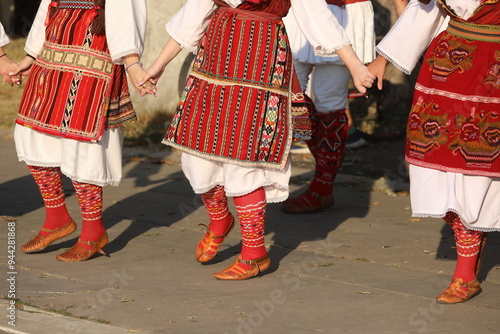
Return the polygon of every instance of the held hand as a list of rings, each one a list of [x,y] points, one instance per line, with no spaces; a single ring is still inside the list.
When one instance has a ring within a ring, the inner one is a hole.
[[[155,84],[150,80],[142,84],[141,81],[145,76],[145,72],[141,64],[137,64],[128,68],[128,73],[130,81],[135,88],[142,97],[148,94],[156,95],[157,90]]]
[[[1,57],[0,60],[0,74],[3,78],[3,83],[7,83],[12,87],[14,83],[9,73],[15,71],[17,66],[12,60],[5,55],[5,56]]]
[[[354,85],[359,92],[364,94],[367,91],[366,88],[371,88],[375,79],[375,75],[370,72],[366,66],[360,63],[360,65],[353,68],[351,72],[353,80]]]
[[[376,76],[377,80],[377,88],[382,91],[383,85],[383,77],[384,79],[386,69],[387,61],[384,57],[378,55],[374,61],[367,65],[368,69],[372,74]]]
[[[11,72],[9,74],[13,82],[18,85],[21,85],[22,81],[29,75],[32,65],[34,61],[33,58],[29,57],[30,56],[25,56],[18,64],[17,62],[17,67]]]
[[[155,63],[149,67],[145,72],[144,76],[141,80],[139,84],[141,86],[148,82],[152,82],[155,86],[162,75],[165,69],[165,68],[160,66]]]

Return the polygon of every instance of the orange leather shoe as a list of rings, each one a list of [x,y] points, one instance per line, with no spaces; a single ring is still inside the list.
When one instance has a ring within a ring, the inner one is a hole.
[[[466,283],[463,282],[462,278],[458,278],[453,280],[446,290],[437,296],[436,302],[443,304],[448,304],[465,302],[480,292],[481,289],[479,281],[476,279]]]
[[[304,214],[317,212],[334,204],[334,199],[333,194],[322,196],[308,189],[300,195],[294,198],[290,198],[283,202],[281,206],[281,209],[283,212],[295,214]],[[313,204],[307,196],[311,196],[315,198],[319,201],[319,204]]]
[[[58,260],[70,262],[84,261],[88,259],[97,252],[98,252],[104,255],[108,255],[101,249],[108,243],[108,237],[106,232],[96,241],[82,241],[80,238],[74,246],[66,252],[56,256]],[[89,249],[84,248],[81,244],[85,244],[90,246],[93,248]]]
[[[256,259],[250,260],[242,260],[240,255],[237,259],[231,266],[224,270],[214,274],[215,278],[222,280],[243,280],[248,279],[254,277],[258,275],[262,272],[269,268],[270,264],[270,260],[267,254],[266,255]],[[238,266],[238,262],[253,266],[248,271],[244,271]]]
[[[54,230],[47,229],[45,228],[41,228],[41,231],[50,232],[47,236],[43,236],[39,233],[27,243],[21,247],[21,250],[27,253],[31,253],[38,252],[44,249],[53,242],[68,235],[72,233],[76,230],[77,226],[75,222],[72,220],[67,224]]]
[[[231,231],[235,225],[235,221],[234,216],[231,215],[231,221],[226,231],[223,235],[219,236],[215,236],[213,231],[210,230],[209,226],[203,224],[199,224],[207,227],[207,231],[201,240],[196,246],[195,257],[198,262],[207,262],[213,259],[218,251],[220,246],[225,238]],[[218,243],[213,239],[221,239]],[[212,254],[207,253],[210,250]]]

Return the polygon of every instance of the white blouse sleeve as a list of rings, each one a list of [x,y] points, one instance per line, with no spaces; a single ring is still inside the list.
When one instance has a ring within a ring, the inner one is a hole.
[[[32,56],[36,57],[40,51],[43,46],[45,39],[45,21],[47,14],[49,5],[52,0],[42,0],[29,33],[27,39],[25,46],[25,51]]]
[[[298,25],[309,42],[314,48],[316,56],[334,56],[336,51],[347,45],[351,44],[347,35],[333,14],[328,8],[325,0],[291,0],[294,15]]]
[[[441,30],[446,17],[444,12],[437,3],[433,0],[428,4],[423,4],[416,0],[411,0],[403,13],[392,28],[377,46],[377,52],[406,74],[410,74],[416,65],[425,50]]]
[[[195,52],[202,37],[208,25],[211,15],[217,7],[213,1],[214,0],[188,0],[185,4],[171,19],[166,25],[166,29],[170,36],[184,48],[188,49],[191,52]]]
[[[112,60],[117,64],[122,64],[124,56],[136,53],[142,55],[144,48],[144,42],[146,30],[147,12],[146,0],[108,0],[106,3],[105,12],[106,36]]]
[[[2,47],[6,45],[10,42],[9,39],[6,34],[3,27],[0,22],[0,47]]]

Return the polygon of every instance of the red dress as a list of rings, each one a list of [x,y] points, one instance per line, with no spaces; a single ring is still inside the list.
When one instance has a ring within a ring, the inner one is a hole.
[[[416,86],[414,98],[407,129],[407,137],[406,158],[409,163],[422,167],[465,174],[500,177],[500,0],[488,0],[483,2],[469,19],[464,20],[456,15],[442,2],[451,18],[448,28],[432,41],[425,55]]]
[[[260,167],[284,169],[292,139],[292,112],[296,115],[295,129],[307,136],[309,124],[301,93],[292,63],[292,57],[286,32],[281,18],[286,15],[290,7],[290,0],[270,0],[257,4],[246,1],[236,8],[232,8],[222,0],[214,0],[219,7],[213,15],[200,44],[199,50],[176,112],[166,134],[163,142],[186,151],[191,154],[214,160],[252,167]],[[296,108],[291,108],[294,99],[300,100]]]

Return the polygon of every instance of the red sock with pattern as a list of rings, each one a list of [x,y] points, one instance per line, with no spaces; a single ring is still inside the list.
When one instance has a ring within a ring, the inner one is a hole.
[[[209,191],[205,193],[201,194],[201,197],[206,209],[210,219],[209,229],[213,232],[215,236],[221,236],[225,234],[232,220],[232,216],[229,211],[228,206],[228,202],[226,194],[223,186],[218,185]],[[222,238],[214,238],[214,241],[220,242]],[[212,250],[207,250],[206,253],[213,254]]]
[[[73,183],[79,203],[82,217],[82,229],[80,237],[81,241],[97,241],[106,232],[102,220],[102,210],[103,204],[102,187],[95,185],[73,181]],[[93,247],[86,244],[81,244],[85,249],[90,249]]]
[[[65,197],[62,182],[62,175],[59,167],[48,167],[28,166],[33,177],[38,186],[43,199],[46,212],[45,222],[42,227],[45,231],[41,229],[40,233],[43,237],[51,233],[51,232],[46,230],[55,230],[67,224],[72,220],[65,204]]]
[[[261,187],[246,195],[234,197],[234,201],[239,219],[242,239],[242,248],[241,255],[243,260],[252,260],[263,256],[267,254],[265,247],[265,242],[264,238],[265,230],[266,197],[264,188]],[[245,271],[251,269],[251,265],[240,263],[238,263],[238,266]]]
[[[209,191],[200,195],[205,206],[210,219],[210,228],[214,233],[216,235],[223,235],[226,231],[228,227],[231,222],[231,215],[228,208],[228,202],[226,194],[223,186],[218,185]]]
[[[316,164],[314,177],[309,188],[313,192],[321,196],[325,196],[332,193],[334,185],[334,181],[343,161],[348,133],[348,120],[344,109],[328,113],[320,113],[316,112],[313,117],[313,130],[312,139],[307,142],[311,152],[315,159]],[[319,199],[313,196],[308,196],[312,203],[319,203]]]
[[[470,230],[465,227],[458,216],[458,215],[452,212],[448,212],[444,218],[444,219],[450,226],[453,229],[456,243],[457,258],[457,262],[454,274],[453,279],[462,278],[464,282],[470,282],[476,278],[476,269],[479,258],[481,247],[482,236],[483,232]]]

